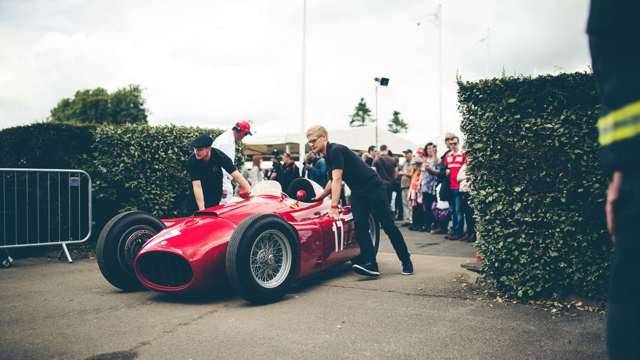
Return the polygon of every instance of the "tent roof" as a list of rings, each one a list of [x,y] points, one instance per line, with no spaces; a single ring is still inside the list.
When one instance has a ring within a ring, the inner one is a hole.
[[[306,139],[303,134],[299,133],[286,133],[273,135],[253,136],[244,139],[246,153],[270,154],[275,148],[282,152],[288,148],[289,152],[298,154],[299,142],[303,139],[306,143]],[[343,129],[329,129],[329,141],[342,144],[355,151],[365,152],[369,146],[375,143],[375,127],[354,127]],[[384,129],[378,129],[378,145],[386,144],[394,153],[400,153],[407,149],[417,150],[418,145],[410,141],[399,135],[390,132]]]

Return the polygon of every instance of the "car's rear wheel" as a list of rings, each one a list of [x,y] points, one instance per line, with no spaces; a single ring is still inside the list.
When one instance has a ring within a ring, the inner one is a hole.
[[[380,226],[378,222],[377,222],[372,214],[370,214],[369,217],[369,235],[373,245],[375,255],[376,254],[377,254],[379,248],[380,242]]]
[[[229,242],[226,257],[226,272],[231,285],[238,291],[239,295],[250,302],[259,304],[270,303],[281,299],[286,293],[298,269],[299,255],[298,240],[294,229],[284,220],[277,216],[268,214],[250,216],[239,224]]]
[[[118,288],[127,291],[139,290],[143,288],[134,273],[133,264],[135,257],[145,243],[164,228],[164,224],[150,214],[140,211],[130,211],[115,216],[104,226],[99,235],[96,247],[96,255],[100,271],[110,284]]]

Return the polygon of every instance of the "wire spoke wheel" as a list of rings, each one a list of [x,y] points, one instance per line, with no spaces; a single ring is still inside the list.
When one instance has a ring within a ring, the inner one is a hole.
[[[249,260],[250,270],[252,276],[259,285],[265,288],[275,288],[284,282],[287,278],[291,268],[292,262],[292,251],[289,242],[284,234],[277,230],[267,230],[258,236],[251,248]]]

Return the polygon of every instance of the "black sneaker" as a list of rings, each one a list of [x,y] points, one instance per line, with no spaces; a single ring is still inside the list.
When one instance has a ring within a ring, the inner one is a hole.
[[[352,266],[352,268],[356,273],[360,275],[372,277],[376,277],[380,276],[380,274],[377,263],[369,262],[365,262],[367,263],[357,263]]]
[[[402,267],[402,274],[405,275],[412,275],[414,271],[412,262],[409,260],[405,262],[403,262]]]

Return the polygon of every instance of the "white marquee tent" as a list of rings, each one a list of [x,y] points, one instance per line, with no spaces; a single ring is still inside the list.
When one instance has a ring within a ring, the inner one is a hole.
[[[297,158],[299,151],[299,142],[304,139],[304,135],[299,133],[284,133],[282,134],[258,136],[248,136],[243,139],[244,145],[244,151],[246,155],[258,154],[267,155],[271,155],[272,151],[276,149],[281,152],[288,151]],[[329,141],[342,144],[359,153],[365,152],[369,146],[375,143],[375,127],[354,127],[343,129],[329,129]],[[386,144],[396,155],[407,149],[411,149],[415,151],[420,145],[414,143],[399,135],[395,134],[383,129],[378,129],[378,145]],[[306,151],[309,151],[308,144]]]

